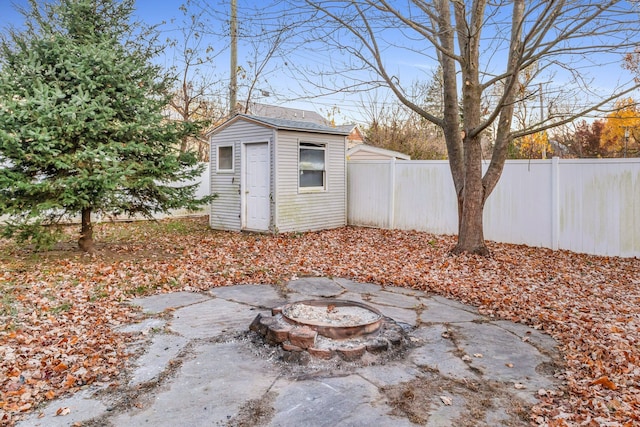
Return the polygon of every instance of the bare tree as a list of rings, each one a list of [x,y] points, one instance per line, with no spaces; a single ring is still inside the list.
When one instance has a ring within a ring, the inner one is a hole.
[[[391,96],[381,100],[373,96],[366,101],[362,101],[361,109],[366,112],[367,124],[365,130],[367,143],[374,146],[401,152],[410,156],[415,160],[446,159],[446,149],[443,137],[432,124]]]
[[[283,6],[282,0],[274,0],[257,3],[250,0],[238,0],[236,7],[238,56],[235,70],[238,79],[236,91],[239,105],[230,106],[229,111],[249,112],[250,104],[260,97],[277,96],[277,92],[270,83],[272,79],[279,80],[283,68],[287,66],[287,57],[297,46],[297,38],[291,36],[302,24],[300,20],[292,19],[292,11],[287,11]],[[189,0],[188,10],[196,12],[204,24],[202,32],[212,38],[220,41],[220,45],[225,45],[229,37],[231,21],[229,0],[224,0],[216,4],[202,0]]]
[[[283,60],[286,56],[289,47],[286,42],[290,35],[294,25],[285,21],[284,17],[280,17],[275,20],[275,24],[268,27],[263,25],[258,26],[259,30],[245,35],[245,39],[249,48],[247,60],[246,58],[247,67],[244,71],[245,90],[244,113],[249,112],[250,104],[255,98],[255,93],[259,85],[268,89],[260,89],[261,95],[267,96],[274,92],[269,83],[269,77],[274,76],[282,65]]]
[[[611,101],[636,89],[639,84],[631,80],[605,92],[597,91],[587,77],[588,65],[595,66],[606,61],[618,61],[638,43],[638,15],[630,3],[619,1],[562,0],[542,2],[472,0],[412,0],[400,3],[382,0],[317,1],[304,0],[317,17],[311,40],[320,40],[326,45],[330,64],[334,66],[338,63],[333,57],[344,51],[344,61],[354,72],[352,81],[342,87],[361,88],[387,86],[404,105],[443,130],[458,203],[459,233],[453,253],[489,254],[483,235],[483,211],[485,203],[501,176],[508,148],[513,139],[549,129],[594,111],[609,108]],[[513,120],[515,104],[524,96],[519,87],[521,72],[535,64],[535,74],[528,80],[535,85],[548,73],[560,71],[566,80],[562,83],[565,97],[576,100],[570,116],[549,114],[528,120],[524,127],[516,127]],[[411,61],[439,65],[442,69],[444,108],[441,115],[428,111],[408,91],[402,80],[403,65],[398,61]],[[495,139],[490,164],[483,175],[481,135],[493,126]],[[373,79],[363,75],[366,70],[373,72]],[[334,77],[338,78],[344,70],[336,70]]]
[[[204,134],[208,125],[218,122],[225,115],[224,104],[220,99],[221,88],[220,81],[213,73],[213,61],[220,54],[221,50],[216,52],[204,35],[207,30],[206,23],[203,19],[203,12],[192,4],[190,0],[185,5],[179,6],[183,14],[183,19],[178,25],[177,31],[179,36],[168,40],[168,44],[173,48],[172,69],[178,77],[170,104],[172,111],[171,118],[188,123],[199,122],[203,124],[201,133],[196,137],[185,137],[181,142],[180,151],[184,152],[192,150],[196,151],[198,159],[202,161],[208,160],[208,142]]]

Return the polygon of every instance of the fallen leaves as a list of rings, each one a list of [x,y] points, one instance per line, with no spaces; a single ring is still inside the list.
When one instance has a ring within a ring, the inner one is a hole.
[[[69,415],[71,412],[70,408],[66,407],[61,407],[56,410],[55,416],[62,416]]]
[[[598,385],[600,385],[605,388],[611,390],[617,390],[618,387],[606,376],[603,376],[592,382],[589,384],[593,386]]]
[[[531,420],[549,426],[572,425],[638,425],[640,421],[640,260],[600,257],[523,246],[488,243],[493,255],[490,259],[470,255],[450,256],[447,251],[454,245],[454,237],[407,231],[370,229],[349,227],[305,234],[257,235],[209,230],[206,218],[172,221],[96,225],[97,255],[92,257],[78,253],[71,245],[38,255],[0,240],[0,265],[0,424],[12,424],[22,413],[33,410],[37,404],[94,383],[110,384],[125,365],[129,336],[115,332],[115,327],[134,321],[140,314],[127,303],[132,297],[182,290],[200,290],[241,283],[278,283],[308,275],[340,277],[387,286],[402,286],[437,294],[476,306],[486,316],[522,323],[543,330],[558,340],[566,367],[556,375],[566,383],[566,390],[538,392],[539,403],[531,409]]]

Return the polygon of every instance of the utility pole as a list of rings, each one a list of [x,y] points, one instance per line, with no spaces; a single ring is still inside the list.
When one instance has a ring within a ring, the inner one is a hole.
[[[541,125],[544,119],[543,98],[543,85],[541,82],[539,86],[540,104],[540,121]],[[542,159],[546,159],[546,142],[545,142],[543,137],[541,136],[542,141],[543,145],[542,150]]]
[[[237,34],[238,30],[237,11],[237,0],[231,0],[230,31],[231,42],[230,45],[230,73],[229,96],[229,114],[231,117],[235,113],[237,101],[237,74],[238,70],[237,63]]]

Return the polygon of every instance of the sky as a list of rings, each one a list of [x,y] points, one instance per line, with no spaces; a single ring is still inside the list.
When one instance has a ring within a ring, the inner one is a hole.
[[[350,97],[339,95],[332,95],[321,97],[314,96],[309,99],[299,99],[309,95],[309,90],[293,86],[290,79],[284,77],[280,71],[271,73],[267,69],[265,75],[268,79],[268,84],[263,83],[257,84],[252,97],[253,101],[315,111],[326,117],[338,107],[341,111],[336,120],[341,123],[362,121],[366,118],[359,112],[360,96]],[[163,37],[180,37],[180,31],[176,29],[185,17],[179,8],[186,1],[182,0],[136,0],[136,16],[148,24],[159,24]],[[212,44],[217,55],[204,72],[208,72],[220,80],[219,91],[227,91],[229,74],[229,40],[219,37],[212,37]],[[4,28],[8,25],[19,25],[23,20],[22,15],[15,11],[14,5],[24,6],[28,4],[28,0],[0,0],[0,28]],[[229,0],[205,0],[215,12],[215,18],[221,20],[229,16]],[[251,59],[253,48],[239,42],[238,65],[245,68],[250,68],[247,64]],[[241,0],[238,2],[239,14],[256,7],[262,2],[258,0]],[[304,62],[313,65],[314,61],[322,62],[311,52],[300,52],[295,63]],[[171,66],[173,62],[170,50],[164,59],[160,58],[157,60],[164,65]],[[242,87],[248,85],[241,77],[239,82],[240,90],[238,100],[243,99]],[[225,31],[219,28],[216,32]],[[262,96],[267,93],[271,96]]]
[[[349,59],[348,55],[322,52],[318,45],[304,44],[302,48],[288,53],[286,57],[271,61],[264,72],[264,79],[256,85],[254,92],[257,96],[254,101],[317,111],[326,117],[333,111],[337,122],[366,122],[370,116],[364,107],[372,103],[385,104],[395,99],[386,92],[363,94],[336,93],[319,96],[318,88],[302,81],[301,75],[307,75],[303,68],[316,70],[325,69],[327,65],[333,66],[333,61],[338,66]],[[208,28],[213,34],[206,36],[212,45],[215,57],[199,70],[219,82],[217,89],[226,99],[229,71],[229,38],[223,35],[227,30],[225,22],[229,14],[229,0],[202,0],[209,4],[210,16],[216,24],[210,24]],[[150,24],[161,24],[162,36],[181,39],[181,32],[177,29],[185,17],[179,9],[185,0],[136,0],[136,16]],[[405,81],[428,80],[436,67],[436,62],[416,52],[389,49],[386,58],[390,71]],[[273,10],[259,8],[264,2],[257,0],[238,0],[241,31],[243,26],[269,26],[280,13],[283,2]],[[630,75],[623,70],[615,56],[607,66],[590,67],[589,71],[595,79],[589,83],[591,90],[606,89],[615,84],[618,79],[629,79]],[[13,9],[12,4],[25,5],[27,0],[0,0],[0,29],[10,24],[19,25],[23,18]],[[246,70],[251,69],[252,54],[263,51],[264,46],[254,47],[241,38],[237,63]],[[564,80],[571,76],[560,66],[555,73],[544,82],[550,98],[553,92],[563,89]],[[175,52],[167,51],[166,56],[157,60],[167,66],[174,64]],[[241,77],[239,99],[243,99],[248,80]],[[324,75],[325,86],[341,87],[341,82],[332,83],[331,76]],[[494,55],[487,64],[501,63],[499,55]],[[369,75],[361,72],[358,76],[367,81]],[[287,19],[294,20],[296,15],[288,15]],[[407,40],[397,39],[401,46]]]

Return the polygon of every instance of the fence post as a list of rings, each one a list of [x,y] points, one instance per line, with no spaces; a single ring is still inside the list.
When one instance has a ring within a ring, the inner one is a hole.
[[[388,216],[388,229],[394,229],[395,217],[394,219],[395,205],[395,190],[396,160],[394,156],[389,162],[389,193]]]
[[[551,240],[552,238],[551,245],[552,250],[559,250],[560,214],[560,157],[554,156],[551,163]]]

